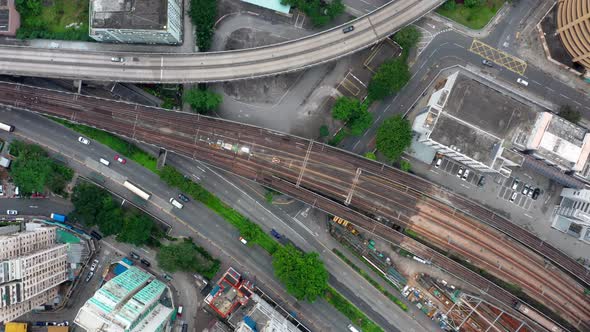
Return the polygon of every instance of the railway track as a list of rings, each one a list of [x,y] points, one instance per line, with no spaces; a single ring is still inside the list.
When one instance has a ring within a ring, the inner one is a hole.
[[[434,185],[408,174],[319,143],[311,144],[308,140],[238,123],[196,115],[160,110],[133,104],[10,84],[0,84],[0,102],[5,104],[67,119],[165,148],[183,155],[206,161],[213,165],[275,188],[327,211],[347,219],[361,227],[428,259],[486,291],[486,293],[505,303],[510,303],[515,299],[490,282],[453,261],[393,230],[394,223],[406,227],[422,227],[415,222],[417,216],[434,225],[451,226],[449,219],[480,230],[486,227],[473,218],[473,214],[482,215],[481,219],[500,220],[496,215],[463,198],[453,195]],[[567,277],[550,270],[545,280],[551,293],[542,298],[554,308],[559,306],[555,294],[572,297],[572,302],[583,308],[589,303],[575,293],[582,287]],[[570,318],[574,325],[585,327],[589,311],[564,307],[555,309]],[[252,148],[254,155],[243,155],[214,148],[217,139]],[[520,264],[545,273],[537,263],[527,265],[531,256],[518,256],[520,263],[497,251],[497,257],[503,257],[511,264]],[[532,293],[537,289],[525,279],[518,279]],[[359,218],[360,212],[369,213],[380,221],[366,217]],[[358,181],[351,196],[353,179],[359,170]],[[556,289],[555,279],[568,289]],[[517,251],[516,243],[507,243],[507,247]],[[343,204],[347,197],[351,197],[349,207]],[[489,244],[484,244],[487,250],[493,251]],[[423,233],[428,233],[428,228],[420,228]],[[452,207],[442,202],[454,202]],[[533,275],[531,280],[543,280]],[[524,274],[536,273],[525,269]],[[433,210],[444,216],[433,215]],[[500,222],[495,228],[502,230]],[[428,235],[437,241],[435,234]],[[287,184],[296,187],[288,189]],[[583,268],[574,262],[576,268]]]

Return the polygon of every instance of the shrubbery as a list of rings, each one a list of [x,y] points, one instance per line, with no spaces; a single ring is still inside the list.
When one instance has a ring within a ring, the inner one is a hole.
[[[341,0],[335,0],[330,2],[318,0],[281,0],[282,5],[290,5],[297,8],[309,17],[314,26],[319,27],[329,23],[333,19],[344,12],[345,7]]]
[[[318,253],[303,253],[292,245],[280,246],[273,256],[272,263],[276,277],[286,286],[288,292],[294,296],[299,300],[306,300],[313,303],[317,298],[322,296],[328,287],[328,273],[319,257]]]
[[[46,188],[52,192],[61,195],[65,194],[64,190],[67,184],[72,178],[74,173],[71,169],[54,161],[43,148],[37,145],[24,143],[26,142],[15,140],[10,145],[10,153],[16,157],[10,168],[10,173],[16,186],[18,186],[23,195],[27,196],[35,192],[44,192]]]
[[[202,114],[206,114],[211,112],[217,109],[223,100],[221,95],[211,91],[197,88],[193,88],[185,92],[183,96],[183,101],[189,104],[194,112]]]
[[[189,239],[185,239],[179,242],[168,245],[162,245],[159,250],[156,257],[159,265],[161,268],[169,272],[183,271],[184,272],[199,273],[208,278],[212,279],[218,271],[220,267],[220,261],[214,258],[204,249],[196,245]]]
[[[90,41],[88,25],[88,1],[74,1],[56,0],[52,1],[51,5],[45,5],[42,0],[16,0],[15,4],[21,18],[21,24],[17,32],[16,37],[22,39],[31,39],[38,38],[47,39],[70,40]],[[65,25],[72,24],[77,25],[67,28]],[[66,22],[71,19],[73,22]]]

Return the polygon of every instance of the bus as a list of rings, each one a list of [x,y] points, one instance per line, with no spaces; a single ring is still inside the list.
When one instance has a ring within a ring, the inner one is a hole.
[[[10,132],[14,131],[14,126],[10,125],[0,122],[0,129],[4,130],[8,132]]]
[[[59,214],[55,213],[51,213],[50,217],[52,220],[64,223],[66,221],[67,217],[64,215]]]
[[[128,181],[125,181],[124,183],[124,187],[125,187],[140,197],[145,200],[148,200],[151,196],[151,194],[146,192],[137,186]]]

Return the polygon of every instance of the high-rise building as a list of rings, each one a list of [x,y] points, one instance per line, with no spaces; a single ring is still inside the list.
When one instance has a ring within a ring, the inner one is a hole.
[[[0,235],[0,321],[6,322],[14,319],[26,313],[33,308],[56,298],[59,284],[67,280],[67,258],[66,245],[56,243],[56,228],[34,223],[27,223],[25,231]]]
[[[125,332],[129,331],[154,332],[165,331],[169,324],[173,309],[160,303],[161,298],[167,290],[166,285],[158,280],[150,274],[132,265],[129,269],[110,280],[99,289],[80,309],[74,321],[78,325],[87,331],[93,331]]]
[[[90,37],[100,42],[154,44],[182,44],[182,31],[183,25],[182,0],[91,0],[89,11],[89,29]]]

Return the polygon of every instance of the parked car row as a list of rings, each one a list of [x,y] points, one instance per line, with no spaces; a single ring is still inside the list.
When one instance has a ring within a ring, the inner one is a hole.
[[[151,266],[151,263],[147,260],[143,258],[142,258],[136,253],[132,251],[133,252],[130,252],[129,256],[131,259],[140,260],[141,263],[148,267]]]
[[[524,183],[521,189],[519,189],[520,181],[518,178],[515,178],[510,188],[514,191],[511,196],[509,200],[512,202],[515,200],[519,193],[524,196],[536,200],[539,196],[541,192],[541,188],[535,188],[531,185]]]

